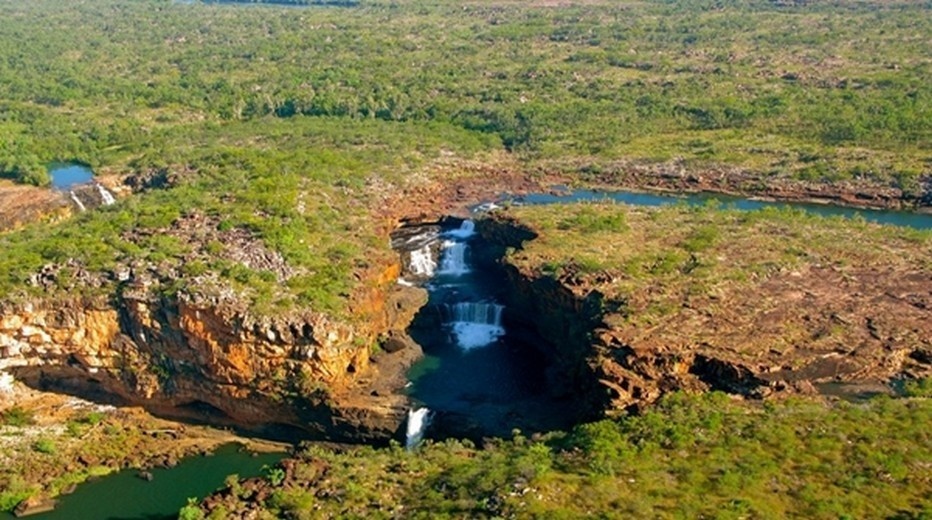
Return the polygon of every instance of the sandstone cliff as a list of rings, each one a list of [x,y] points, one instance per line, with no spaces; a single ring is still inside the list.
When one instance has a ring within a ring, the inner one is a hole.
[[[419,355],[413,348],[373,357],[373,347],[392,330],[403,330],[425,298],[420,289],[395,286],[399,265],[392,265],[379,274],[373,289],[357,298],[355,310],[366,320],[350,325],[321,313],[297,311],[276,317],[255,317],[235,300],[197,298],[183,293],[175,297],[162,296],[152,288],[127,280],[116,297],[58,297],[0,306],[0,368],[33,385],[103,399],[116,398],[123,402],[141,405],[156,413],[254,429],[273,427],[297,428],[300,434],[346,440],[383,440],[394,435],[403,422],[407,399],[390,390],[400,388],[404,367]]]

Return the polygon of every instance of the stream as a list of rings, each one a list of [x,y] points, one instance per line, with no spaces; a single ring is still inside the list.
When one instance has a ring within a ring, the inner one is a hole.
[[[428,303],[418,313],[407,332],[424,349],[424,357],[410,369],[408,394],[419,405],[415,415],[409,416],[408,447],[412,448],[428,429],[429,437],[465,437],[477,439],[490,435],[509,437],[515,428],[528,432],[568,428],[580,419],[572,400],[565,396],[553,396],[548,390],[544,349],[535,349],[544,339],[528,334],[525,328],[520,335],[513,334],[509,324],[509,311],[504,305],[505,275],[489,247],[475,232],[473,221],[463,220],[458,226],[426,231],[417,237],[425,244],[411,252],[410,265],[414,275],[421,278],[429,294]],[[418,427],[411,427],[411,421],[417,421]]]
[[[867,209],[826,204],[799,202],[788,202],[752,199],[712,193],[696,193],[683,195],[626,191],[567,190],[562,187],[555,187],[555,191],[561,194],[533,194],[516,197],[502,196],[496,204],[504,204],[508,203],[534,205],[608,200],[636,206],[659,206],[675,204],[684,204],[692,206],[700,206],[717,202],[721,207],[749,211],[772,208],[777,209],[797,209],[824,217],[861,218],[870,222],[921,229],[932,229],[932,213],[924,213],[904,211]],[[475,207],[480,210],[487,208],[491,202]]]

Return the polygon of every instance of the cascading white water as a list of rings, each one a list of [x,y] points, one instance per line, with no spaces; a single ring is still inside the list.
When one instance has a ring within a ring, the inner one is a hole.
[[[0,372],[0,394],[12,394],[16,388],[14,386],[15,380],[12,375],[5,372]]]
[[[452,318],[454,322],[462,322],[486,324],[501,325],[501,317],[504,306],[493,303],[482,303],[462,302],[448,305]]]
[[[406,449],[412,450],[418,446],[423,439],[427,428],[430,422],[430,410],[425,407],[409,410],[407,419],[406,434]]]
[[[471,220],[464,220],[461,224],[460,228],[454,230],[446,231],[444,234],[448,236],[463,239],[469,238],[475,235],[475,222]]]
[[[443,250],[440,267],[438,274],[454,276],[462,276],[470,271],[466,263],[466,254],[467,244],[463,242],[448,241],[444,241],[442,245]]]
[[[410,268],[414,274],[427,277],[432,277],[436,268],[436,263],[433,258],[428,244],[421,248],[410,252]]]
[[[86,211],[86,207],[85,206],[76,195],[74,191],[70,191],[70,196],[73,201],[82,212]]]
[[[464,302],[448,306],[452,320],[452,332],[460,348],[468,350],[489,345],[505,334],[505,330],[501,323],[502,313],[504,306],[491,303],[476,303]]]
[[[115,199],[111,193],[105,188],[100,184],[96,184],[97,189],[101,197],[103,205],[111,205],[115,203]]]

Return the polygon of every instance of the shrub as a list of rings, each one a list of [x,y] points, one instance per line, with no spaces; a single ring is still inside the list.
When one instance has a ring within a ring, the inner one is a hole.
[[[34,424],[34,417],[32,412],[24,409],[24,408],[16,406],[5,411],[0,414],[0,422],[5,425],[9,426],[20,427]]]
[[[932,397],[932,377],[929,377],[916,380],[910,380],[905,382],[903,386],[903,394],[908,397],[919,397],[928,398]]]
[[[40,438],[35,441],[32,446],[33,450],[39,453],[46,454],[50,455],[56,453],[56,446],[54,441],[50,439],[44,438]]]

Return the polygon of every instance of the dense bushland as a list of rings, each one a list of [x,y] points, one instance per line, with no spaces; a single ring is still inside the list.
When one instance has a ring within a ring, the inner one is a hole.
[[[341,453],[315,447],[307,448],[287,478],[284,471],[271,469],[267,480],[271,490],[264,502],[248,506],[262,510],[260,518],[312,518],[323,517],[366,518],[577,518],[594,515],[604,518],[922,518],[931,513],[929,464],[932,459],[932,442],[927,426],[932,417],[929,400],[879,398],[864,404],[831,404],[797,400],[759,405],[738,402],[715,392],[702,396],[672,395],[643,415],[582,425],[568,433],[490,441],[480,449],[465,441],[431,442],[412,454],[400,448],[351,450]],[[212,518],[239,511],[252,497],[251,488],[235,482],[211,508]]]

